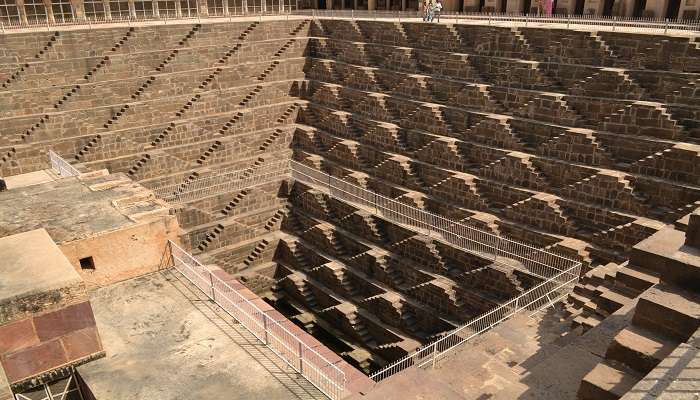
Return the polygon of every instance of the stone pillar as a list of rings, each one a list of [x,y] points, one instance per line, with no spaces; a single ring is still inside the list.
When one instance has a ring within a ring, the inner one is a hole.
[[[402,1],[401,5],[401,9],[402,11],[406,11],[407,4],[407,0],[400,0]]]
[[[16,0],[16,5],[18,10],[20,21],[21,23],[26,25],[28,23],[26,11],[24,7],[24,0]]]
[[[376,0],[368,0],[368,10],[376,10]]]
[[[333,0],[326,0],[326,9],[331,10],[333,5]]]
[[[553,10],[554,14],[558,14],[557,10],[566,10],[561,13],[573,14],[574,1],[572,0],[558,0],[557,3],[557,8]]]
[[[181,18],[182,16],[181,4],[181,0],[175,0],[175,4],[176,14],[177,18]]]
[[[130,17],[135,19],[136,17],[136,12],[135,7],[134,0],[128,0],[128,4],[129,12]]]
[[[205,17],[209,15],[207,1],[205,0],[198,0],[197,5],[197,11],[199,16],[201,16]]]
[[[152,10],[154,18],[158,18],[160,17],[159,12],[158,2],[157,0],[153,0],[152,3]]]
[[[104,6],[105,19],[107,20],[111,20],[111,10],[110,5],[108,0],[104,0],[103,4]]]
[[[74,19],[78,21],[83,21],[86,19],[84,5],[84,1],[82,0],[70,0],[71,5],[73,12]]]
[[[46,17],[48,22],[51,23],[55,23],[55,21],[51,4],[51,0],[44,0],[44,3],[46,11]]]
[[[500,5],[498,4],[497,4],[495,0],[485,0],[484,4],[484,8],[483,12],[497,12],[499,11],[497,7]]]
[[[523,8],[523,1],[521,0],[508,0],[506,3],[506,10],[503,10],[503,12],[516,13],[520,13]],[[536,2],[534,1],[533,0],[531,7],[536,6]]]
[[[635,0],[624,0],[625,7],[625,13],[624,15],[628,17],[632,17],[634,12],[634,10]]]
[[[668,0],[647,0],[645,10],[649,10],[653,11],[655,19],[656,18],[662,19],[666,18],[666,12],[668,5]]]

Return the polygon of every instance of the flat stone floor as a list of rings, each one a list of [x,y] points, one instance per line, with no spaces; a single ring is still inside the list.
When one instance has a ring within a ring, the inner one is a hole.
[[[5,180],[8,190],[50,182],[56,180],[56,174],[50,170],[41,170],[39,171],[16,175],[3,178]]]
[[[91,302],[107,357],[77,368],[97,399],[138,399],[161,400],[190,399],[220,400],[229,399],[326,399],[319,391],[285,364],[240,325],[233,323],[231,318],[178,274],[168,270],[144,276],[99,289],[91,295]]]

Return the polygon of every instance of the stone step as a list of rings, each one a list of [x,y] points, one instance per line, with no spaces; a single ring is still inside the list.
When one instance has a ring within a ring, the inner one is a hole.
[[[614,367],[600,363],[584,377],[579,388],[577,400],[617,400],[627,393],[642,377],[631,371]]]
[[[608,348],[605,358],[619,362],[642,374],[646,374],[654,368],[667,356],[673,351],[678,344],[678,342],[642,328],[630,326],[617,334]]]
[[[637,290],[641,292],[658,283],[660,279],[653,272],[644,270],[644,269],[633,266],[623,266],[618,271],[616,276],[618,281],[628,287]]]
[[[597,326],[604,319],[596,314],[593,314],[589,316],[580,315],[576,316],[572,321],[571,325],[572,329],[575,329],[582,326],[584,332],[588,330]]]
[[[684,342],[690,338],[700,326],[700,293],[688,291],[667,284],[661,283],[646,291],[639,299],[633,320],[635,325],[661,335],[667,336],[673,339]]]
[[[631,254],[630,263],[659,274],[661,281],[666,282],[695,291],[700,290],[700,258],[694,250],[685,245],[686,233],[667,226],[650,237],[634,246]]]
[[[632,301],[632,298],[626,296],[615,291],[605,288],[600,288],[601,294],[595,302],[601,309],[610,314],[614,312]]]

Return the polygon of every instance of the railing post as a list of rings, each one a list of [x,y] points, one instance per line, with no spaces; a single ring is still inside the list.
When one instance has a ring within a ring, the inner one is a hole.
[[[298,343],[298,347],[299,367],[299,371],[303,376],[303,346],[301,341],[299,341]]]
[[[496,248],[494,252],[494,261],[496,261],[498,257],[498,254],[500,250],[501,246],[502,239],[499,235],[497,242],[496,243]]]
[[[267,317],[266,314],[263,314],[263,319],[264,337],[264,344],[267,345],[269,344],[268,333],[267,321]]]
[[[213,275],[210,270],[209,274],[210,280],[211,297],[212,301],[216,302],[215,298],[215,294],[213,280]]]

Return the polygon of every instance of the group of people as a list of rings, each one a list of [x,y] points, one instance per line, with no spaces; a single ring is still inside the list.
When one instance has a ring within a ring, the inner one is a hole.
[[[443,7],[441,0],[423,0],[423,5],[422,9],[423,15],[423,21],[431,22],[436,18],[438,23],[439,21],[440,13]]]

